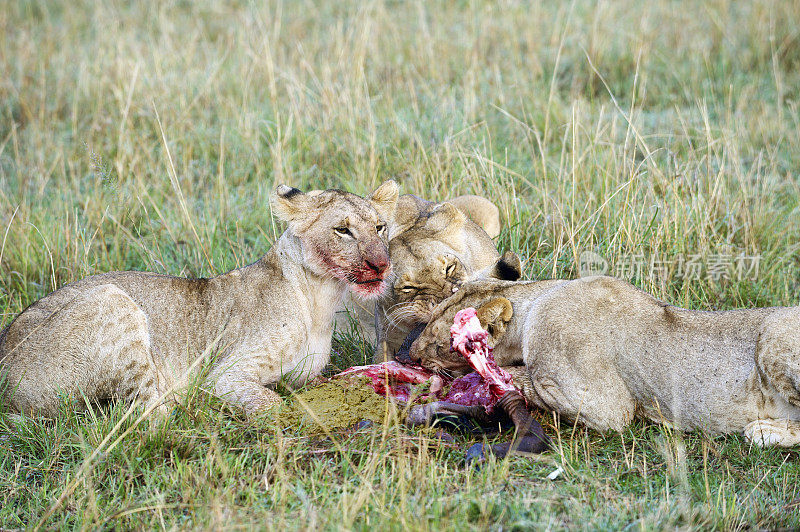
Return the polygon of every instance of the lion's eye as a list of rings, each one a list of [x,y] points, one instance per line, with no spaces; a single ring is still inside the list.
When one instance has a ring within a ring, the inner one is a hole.
[[[380,224],[376,226],[376,230],[378,234],[382,234],[385,230],[386,228],[386,224]]]
[[[447,277],[451,276],[455,271],[457,265],[453,262],[448,265],[446,269],[445,273]]]
[[[410,285],[405,285],[400,288],[400,289],[402,292],[409,293],[417,290],[418,289],[414,286]]]
[[[348,235],[352,236],[352,234],[348,227],[344,226],[339,226],[341,227],[336,227],[334,228],[334,232],[338,234],[343,236]]]

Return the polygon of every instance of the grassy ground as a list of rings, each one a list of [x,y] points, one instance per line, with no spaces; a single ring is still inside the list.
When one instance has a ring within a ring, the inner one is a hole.
[[[582,251],[593,250],[613,265],[665,260],[669,275],[638,274],[633,282],[670,302],[695,309],[797,304],[800,273],[800,5],[794,2],[481,2],[259,2],[58,2],[10,0],[0,12],[0,311],[4,325],[24,307],[58,286],[96,272],[131,268],[204,277],[252,262],[269,248],[281,230],[270,217],[267,194],[279,181],[302,187],[336,186],[363,194],[386,178],[396,179],[404,190],[435,200],[467,192],[485,194],[499,204],[506,228],[497,244],[524,254],[529,278],[576,277]],[[455,446],[394,426],[353,434],[277,433],[269,422],[255,423],[194,391],[166,429],[148,431],[121,404],[93,414],[65,413],[54,420],[30,420],[0,435],[0,525],[13,528],[40,523],[52,528],[351,528],[362,529],[768,527],[800,527],[799,451],[750,449],[739,436],[709,437],[638,423],[622,434],[604,436],[548,419],[557,448],[537,459],[515,458],[475,470],[462,466],[464,439]],[[356,343],[345,338],[334,363],[342,366],[366,356]],[[760,257],[758,272],[735,272],[738,255]],[[681,275],[682,258],[706,265],[699,275]],[[559,466],[565,472],[553,482],[545,477]],[[718,276],[717,263],[735,270]]]

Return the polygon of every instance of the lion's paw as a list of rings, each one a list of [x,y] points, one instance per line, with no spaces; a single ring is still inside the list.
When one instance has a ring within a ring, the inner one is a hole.
[[[754,421],[745,426],[743,433],[746,440],[756,445],[763,447],[773,446],[788,447],[800,444],[800,423],[788,420],[766,419]]]

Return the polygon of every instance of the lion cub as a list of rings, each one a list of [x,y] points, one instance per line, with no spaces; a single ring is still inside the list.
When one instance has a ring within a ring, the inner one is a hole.
[[[405,195],[399,199],[395,222],[396,227],[389,242],[390,255],[394,268],[393,281],[385,297],[379,300],[376,311],[376,321],[378,332],[378,346],[375,358],[377,362],[389,359],[395,354],[412,328],[419,323],[427,322],[435,305],[454,293],[466,280],[485,277],[496,277],[512,280],[519,279],[521,266],[515,254],[509,262],[498,261],[500,256],[490,236],[484,228],[491,229],[496,237],[499,220],[496,207],[488,200],[472,196],[459,197],[444,203],[429,202],[412,195]],[[480,225],[472,220],[478,220],[487,225]],[[489,221],[498,220],[494,227]]]
[[[376,298],[385,291],[391,267],[389,260],[387,220],[392,220],[399,192],[394,181],[387,181],[365,199],[336,189],[305,194],[285,185],[278,186],[271,199],[273,211],[289,226],[267,254],[253,264],[210,279],[188,279],[142,272],[116,272],[96,275],[61,288],[29,306],[0,335],[0,370],[7,379],[5,402],[13,411],[50,415],[56,411],[61,396],[91,401],[109,398],[139,399],[149,406],[159,404],[168,390],[185,385],[194,362],[204,353],[216,354],[208,379],[216,394],[254,414],[280,401],[278,394],[266,387],[291,371],[300,383],[319,374],[329,360],[334,315],[348,289],[365,298]]]
[[[800,307],[705,312],[682,309],[664,303],[624,281],[607,277],[595,277],[568,281],[508,282],[485,280],[469,283],[437,307],[426,329],[412,346],[410,356],[432,370],[465,371],[465,360],[449,351],[449,328],[458,309],[477,307],[479,318],[494,340],[496,362],[512,372],[530,402],[601,431],[622,429],[636,416],[670,424],[685,430],[699,429],[713,433],[743,432],[747,439],[761,445],[793,446],[800,441]]]

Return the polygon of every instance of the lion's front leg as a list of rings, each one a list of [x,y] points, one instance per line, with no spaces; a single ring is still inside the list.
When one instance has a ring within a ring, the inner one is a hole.
[[[216,377],[215,388],[215,395],[229,402],[243,407],[248,416],[254,416],[282,403],[282,399],[278,393],[264,386],[255,372],[234,365],[228,368]]]

